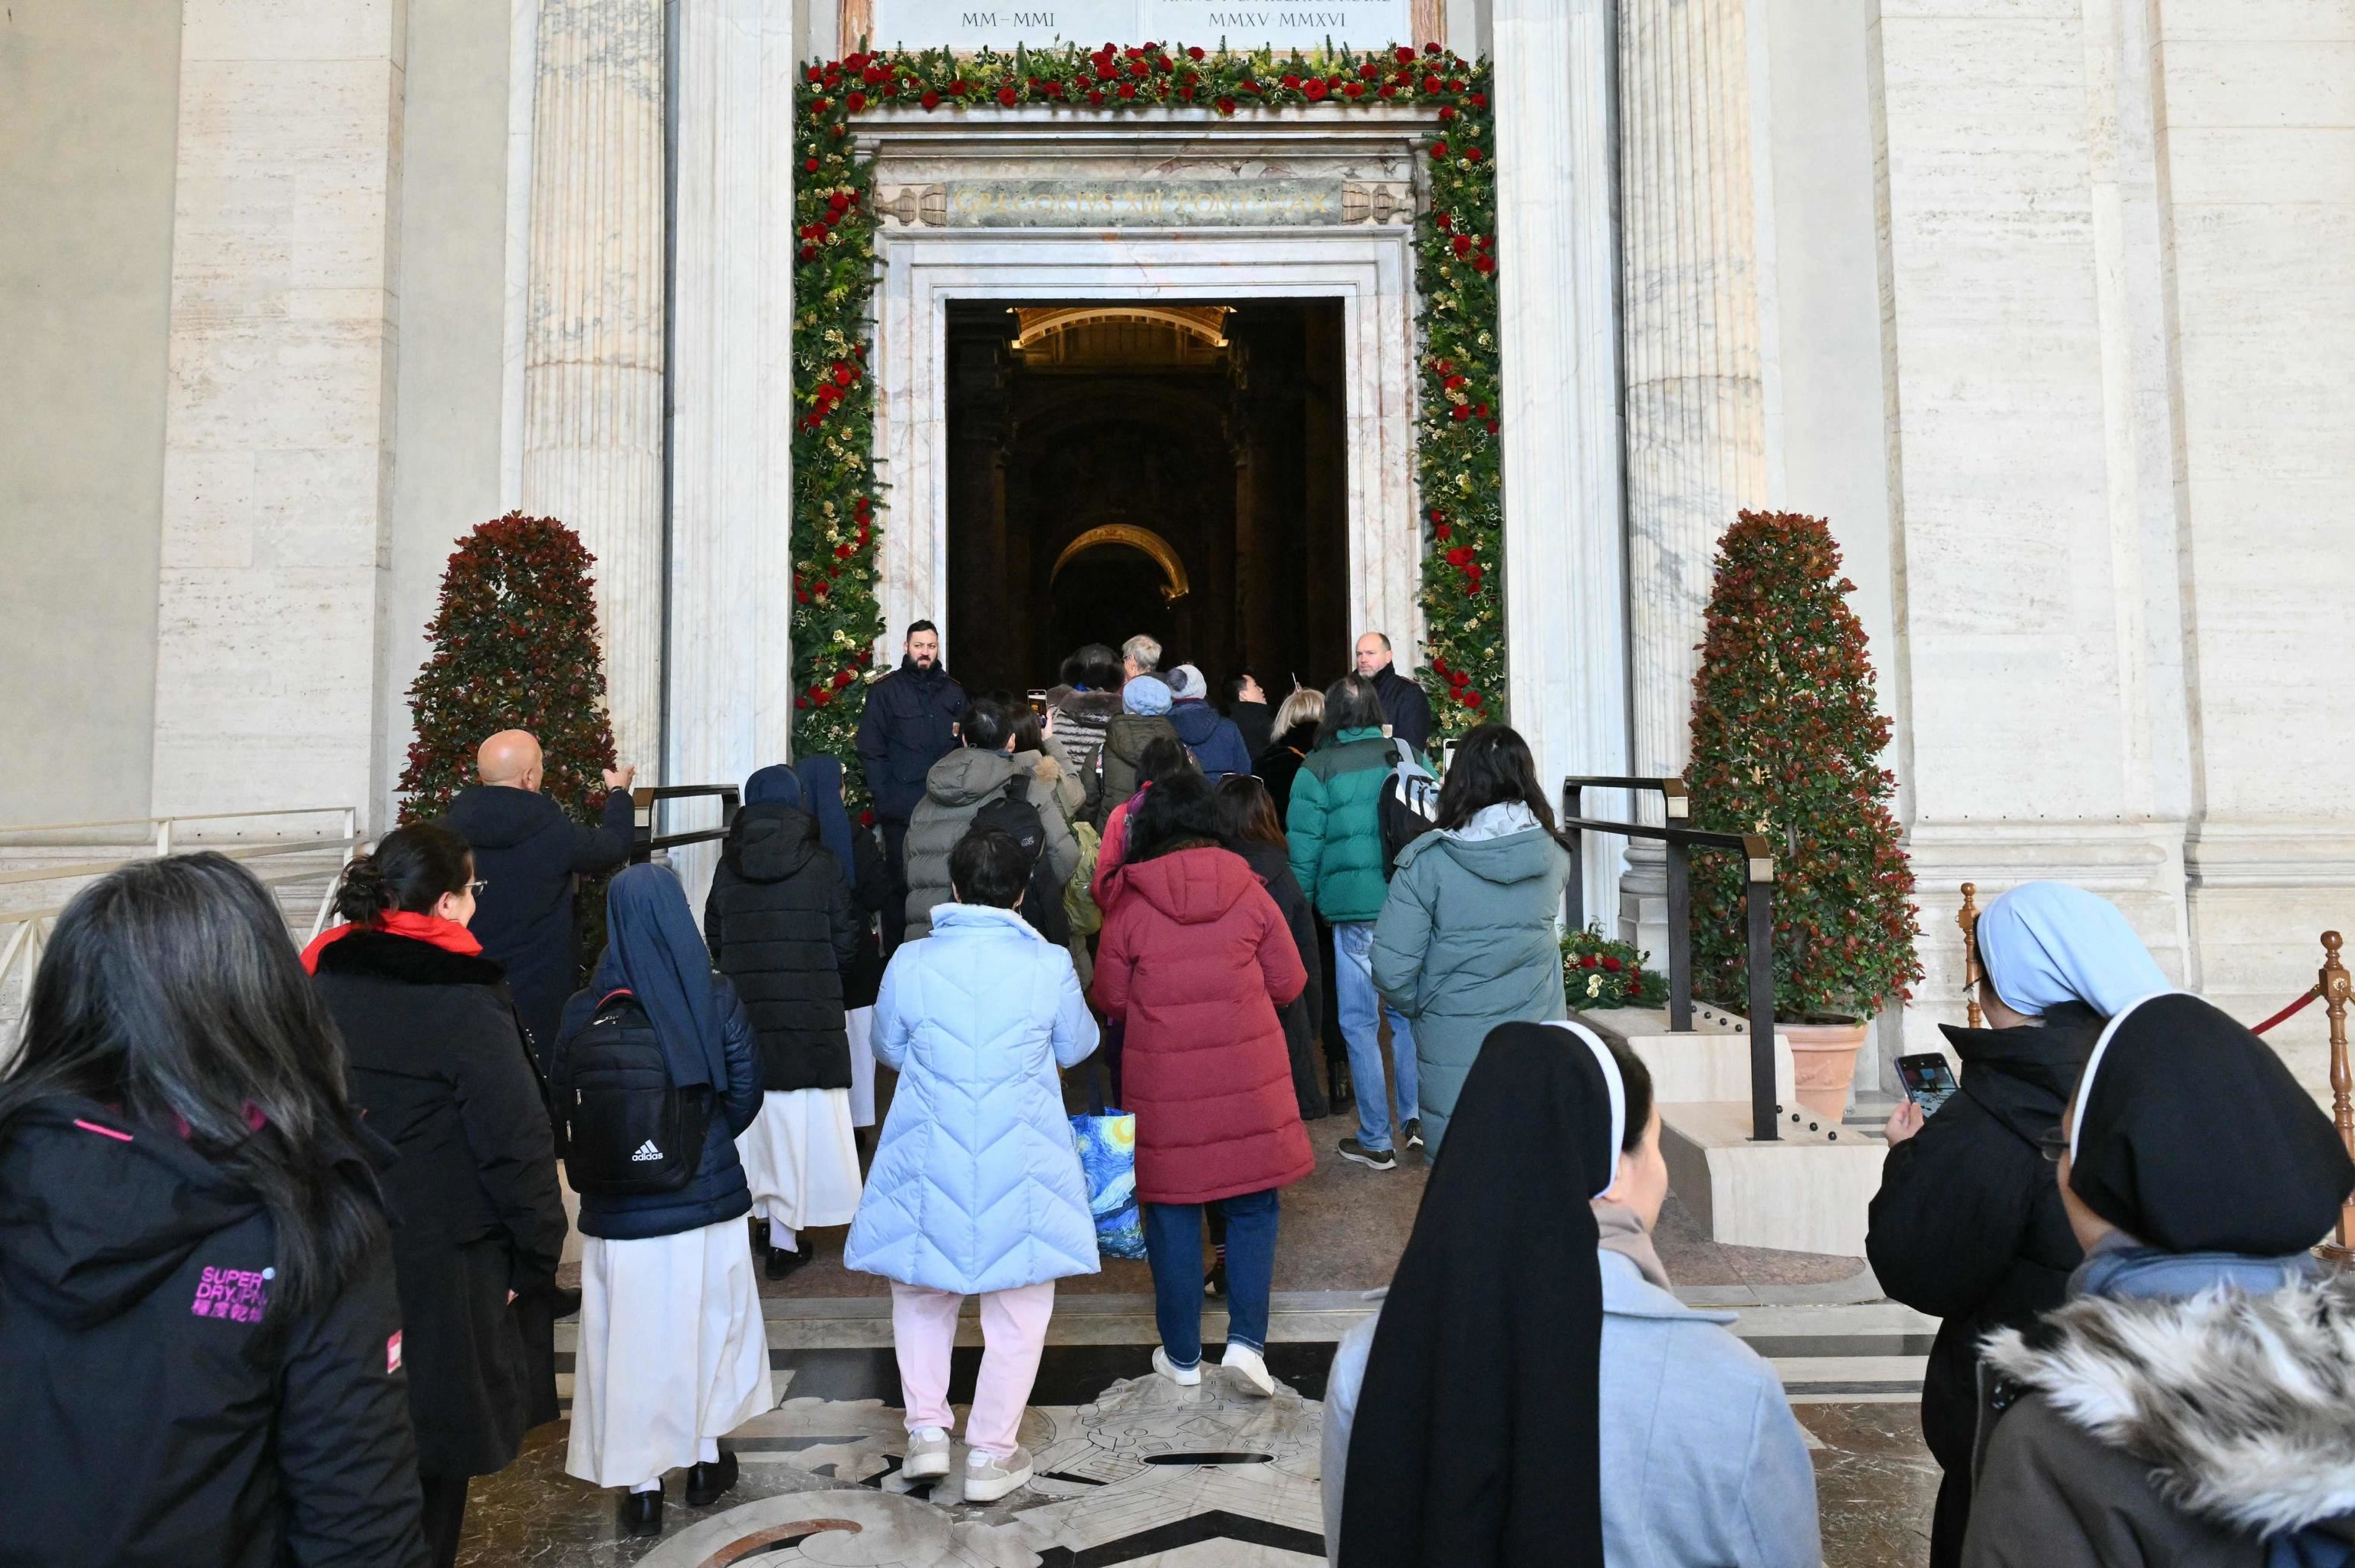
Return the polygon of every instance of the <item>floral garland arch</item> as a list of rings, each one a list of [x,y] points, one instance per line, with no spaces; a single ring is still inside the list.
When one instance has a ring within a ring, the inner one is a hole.
[[[877,230],[872,162],[857,156],[850,127],[858,113],[890,104],[972,114],[1037,104],[1105,112],[1189,106],[1224,117],[1251,107],[1323,109],[1408,105],[1430,108],[1429,203],[1414,225],[1421,335],[1416,463],[1423,512],[1423,589],[1429,661],[1420,674],[1445,735],[1506,714],[1500,578],[1502,503],[1494,119],[1487,62],[1465,60],[1434,45],[1302,56],[1152,44],[958,57],[947,50],[862,52],[805,67],[797,91],[794,355],[797,421],[793,439],[794,752],[833,754],[855,767],[854,738],[882,628],[876,589],[880,495],[872,466],[874,401],[867,366]]]

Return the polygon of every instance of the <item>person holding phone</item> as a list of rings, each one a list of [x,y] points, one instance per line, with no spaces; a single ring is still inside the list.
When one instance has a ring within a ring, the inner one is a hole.
[[[2108,1019],[2142,997],[2170,989],[2168,981],[2116,907],[2085,890],[2050,882],[2026,884],[1997,898],[1979,917],[1976,937],[1986,1029],[1941,1026],[1963,1067],[1957,1091],[1941,1097],[1939,1075],[1918,1057],[1904,1060],[1908,1097],[1889,1119],[1882,1184],[1871,1205],[1867,1254],[1876,1276],[1891,1298],[1943,1319],[1925,1372],[1921,1415],[1926,1443],[1945,1471],[1933,1520],[1932,1568],[1959,1564],[1969,1512],[1980,1341],[1992,1330],[2022,1327],[2063,1301],[2069,1277],[2083,1256],[2037,1142],[2059,1124],[2072,1090]]]

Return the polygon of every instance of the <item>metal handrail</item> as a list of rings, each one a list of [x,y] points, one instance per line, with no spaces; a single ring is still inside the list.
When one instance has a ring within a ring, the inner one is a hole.
[[[1691,1029],[1689,853],[1694,849],[1737,852],[1744,856],[1747,877],[1745,951],[1748,993],[1753,1140],[1776,1140],[1772,901],[1774,878],[1774,845],[1766,836],[1589,819],[1577,812],[1582,788],[1655,788],[1674,782],[1678,792],[1661,791],[1671,805],[1682,795],[1681,780],[1572,778],[1563,781],[1561,830],[1571,836],[1572,863],[1564,895],[1565,920],[1572,930],[1584,928],[1582,871],[1584,833],[1593,832],[1661,842],[1667,849],[1671,1030],[1681,1033]]]
[[[712,785],[640,786],[633,789],[634,831],[629,861],[634,864],[647,863],[655,851],[726,839],[741,803],[739,787],[734,784]],[[722,808],[719,827],[656,836],[653,832],[655,804],[661,800],[717,796]]]

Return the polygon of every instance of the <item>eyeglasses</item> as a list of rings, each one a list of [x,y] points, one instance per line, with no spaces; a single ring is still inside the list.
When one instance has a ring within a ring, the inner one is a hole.
[[[2070,1136],[2065,1127],[2056,1126],[2041,1136],[2037,1141],[2038,1150],[2045,1161],[2056,1164],[2068,1156],[2070,1150]]]
[[[465,890],[473,896],[479,897],[491,884],[485,879],[476,879],[465,884]]]

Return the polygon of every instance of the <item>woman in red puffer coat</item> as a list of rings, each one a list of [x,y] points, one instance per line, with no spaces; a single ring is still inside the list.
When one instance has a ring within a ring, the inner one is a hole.
[[[1301,994],[1307,977],[1284,916],[1244,859],[1225,847],[1209,788],[1191,770],[1158,783],[1141,799],[1098,951],[1092,1001],[1107,1017],[1126,1026],[1124,1104],[1137,1118],[1136,1175],[1162,1343],[1153,1355],[1154,1369],[1183,1386],[1201,1381],[1202,1205],[1214,1204],[1225,1214],[1230,1332],[1223,1361],[1246,1394],[1271,1395],[1275,1386],[1263,1360],[1278,1216],[1277,1188],[1309,1175],[1316,1162],[1295,1099],[1287,1047],[1276,1009]]]

